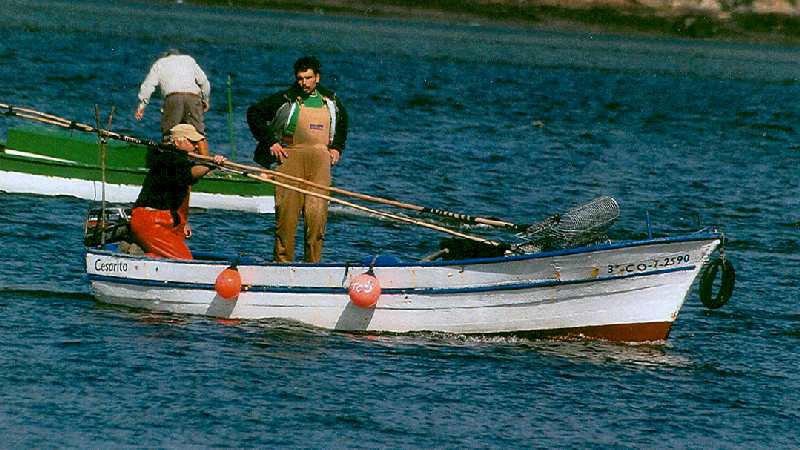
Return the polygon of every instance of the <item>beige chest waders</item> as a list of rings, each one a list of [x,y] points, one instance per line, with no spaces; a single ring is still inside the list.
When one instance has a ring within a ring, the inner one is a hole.
[[[320,262],[327,219],[328,201],[279,187],[275,188],[276,230],[274,252],[274,261],[279,262],[289,262],[294,261],[295,235],[300,213],[304,215],[304,262]],[[328,144],[330,137],[330,116],[327,108],[310,108],[301,105],[297,122],[296,130],[292,138],[292,143],[286,146],[288,157],[277,167],[277,171],[329,187],[331,180],[331,164]],[[295,184],[300,187],[328,195],[328,191]]]

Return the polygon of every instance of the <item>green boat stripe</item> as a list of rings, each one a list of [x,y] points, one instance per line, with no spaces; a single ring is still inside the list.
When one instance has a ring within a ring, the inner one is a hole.
[[[102,182],[98,148],[96,137],[79,132],[35,126],[20,126],[8,130],[8,143],[0,153],[0,170],[53,177]],[[108,155],[106,175],[106,182],[110,184],[141,185],[146,174],[145,162],[146,146],[110,141],[108,145]],[[197,183],[193,188],[193,192],[251,197],[273,196],[275,186],[236,174],[212,172]]]

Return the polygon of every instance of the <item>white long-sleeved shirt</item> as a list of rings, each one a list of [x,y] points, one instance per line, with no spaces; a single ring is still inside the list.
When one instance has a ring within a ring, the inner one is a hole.
[[[190,55],[170,55],[159,59],[154,63],[145,79],[141,84],[138,96],[141,103],[147,104],[157,85],[163,97],[176,92],[200,94],[206,102],[210,102],[210,83],[203,71]]]

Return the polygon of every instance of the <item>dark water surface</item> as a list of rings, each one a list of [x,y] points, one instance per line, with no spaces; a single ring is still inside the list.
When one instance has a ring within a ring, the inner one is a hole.
[[[82,221],[90,201],[0,194],[0,447],[444,447],[557,447],[798,448],[800,311],[797,284],[800,277],[797,124],[800,117],[800,48],[544,31],[526,29],[204,8],[168,3],[5,0],[0,11],[0,102],[25,105],[92,124],[94,103],[106,113],[116,105],[115,130],[156,137],[158,109],[151,105],[142,124],[133,120],[137,88],[154,57],[168,46],[179,46],[196,57],[213,82],[213,106],[207,117],[213,148],[231,155],[224,90],[228,73],[233,74],[237,160],[248,161],[253,144],[243,117],[248,104],[291,80],[291,63],[304,52],[318,55],[324,63],[323,81],[341,93],[353,119],[348,148],[333,176],[341,187],[426,205],[529,222],[605,193],[619,199],[623,215],[613,231],[617,237],[644,237],[648,211],[657,235],[693,231],[704,225],[720,225],[731,240],[727,250],[739,272],[733,300],[720,311],[704,310],[693,288],[667,342],[653,346],[441,335],[353,337],[280,322],[223,323],[212,319],[151,314],[95,304],[83,274]],[[436,249],[439,236],[429,231],[386,223],[338,210],[331,217],[324,259],[358,259],[375,251],[416,259]],[[210,211],[193,215],[195,250],[229,249],[268,256],[272,249],[272,216]],[[0,119],[0,137],[21,121]]]

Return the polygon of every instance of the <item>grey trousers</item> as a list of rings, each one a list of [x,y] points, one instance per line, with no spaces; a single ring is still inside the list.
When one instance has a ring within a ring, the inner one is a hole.
[[[204,109],[201,97],[198,95],[190,93],[172,93],[167,96],[162,104],[161,125],[162,135],[166,136],[170,133],[170,129],[176,125],[181,123],[192,124],[200,133],[205,135],[204,114]]]

